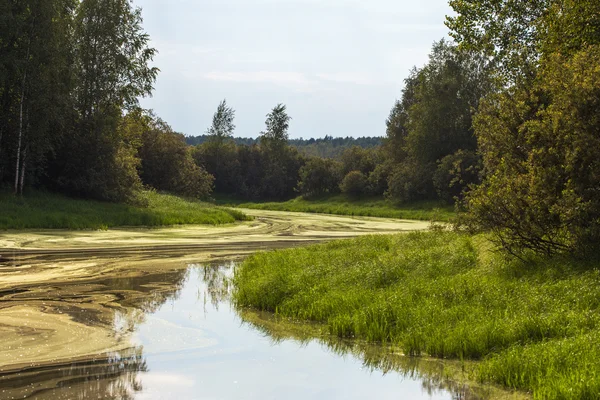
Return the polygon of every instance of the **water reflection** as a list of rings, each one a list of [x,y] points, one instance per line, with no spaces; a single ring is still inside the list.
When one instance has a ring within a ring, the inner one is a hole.
[[[25,398],[46,399],[122,399],[127,400],[134,399],[137,392],[141,392],[143,388],[138,376],[138,372],[146,372],[148,369],[141,346],[85,361],[64,363],[35,368],[27,368],[0,376],[1,397],[7,399],[21,399]]]
[[[0,326],[3,310],[14,305],[43,308],[44,312],[68,315],[70,320],[82,326],[104,329],[114,343],[123,347],[109,353],[70,357],[68,352],[54,360],[0,367],[0,398],[69,399],[105,398],[109,399],[186,398],[364,398],[408,398],[473,399],[494,397],[496,392],[485,388],[469,388],[448,378],[449,372],[460,371],[461,365],[405,357],[386,347],[332,338],[318,325],[294,323],[279,319],[270,314],[235,309],[230,303],[231,285],[234,263],[194,264],[186,268],[132,277],[107,277],[97,280],[44,287],[22,288],[0,295]],[[22,334],[21,350],[44,353],[48,341],[33,344]],[[0,345],[0,360],[9,352]]]
[[[143,388],[138,373],[149,371],[143,352],[143,346],[134,346],[128,338],[147,317],[169,301],[173,301],[178,298],[188,275],[186,268],[142,276],[99,279],[92,282],[81,282],[17,289],[0,293],[0,312],[5,312],[19,308],[39,312],[30,314],[30,318],[47,316],[50,320],[68,315],[72,330],[65,332],[61,331],[60,321],[53,325],[42,319],[36,327],[33,320],[24,319],[19,324],[8,325],[6,314],[0,314],[0,331],[20,337],[20,348],[12,349],[11,340],[0,341],[0,399],[34,398],[39,399],[87,399],[91,398],[122,399],[133,399]],[[104,331],[104,336],[98,346],[118,349],[107,353],[81,354],[84,348]],[[11,357],[15,350],[30,356],[19,362]],[[88,335],[91,332],[100,332],[97,336]],[[82,329],[82,334],[78,334],[78,327]]]
[[[339,339],[331,336],[321,326],[302,323],[297,323],[276,317],[269,313],[259,312],[248,310],[239,310],[242,320],[258,331],[262,332],[274,345],[289,341],[294,341],[304,346],[316,341],[333,353],[341,357],[353,357],[361,361],[363,369],[367,372],[385,375],[390,374],[397,374],[409,380],[420,381],[424,392],[430,397],[440,393],[449,393],[452,399],[461,400],[467,400],[491,398],[499,393],[497,389],[475,385],[467,386],[456,379],[467,380],[469,376],[464,369],[465,365],[459,362],[443,361],[432,359],[403,356],[398,350],[388,346],[377,345],[351,340]]]

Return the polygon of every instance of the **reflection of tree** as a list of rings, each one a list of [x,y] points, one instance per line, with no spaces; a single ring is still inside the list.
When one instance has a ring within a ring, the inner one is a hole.
[[[321,325],[298,323],[276,317],[270,313],[247,310],[237,310],[242,320],[271,339],[275,344],[287,340],[293,340],[304,345],[316,341],[324,345],[331,351],[341,356],[350,355],[362,360],[364,367],[372,372],[378,371],[385,374],[393,371],[407,378],[421,381],[424,389],[430,396],[441,391],[447,391],[451,393],[454,400],[469,400],[493,397],[498,390],[494,388],[481,387],[474,383],[468,385],[460,382],[468,379],[468,364],[430,359],[404,356],[388,346],[375,345],[357,341],[340,339],[330,335]]]
[[[207,311],[206,304],[208,300],[217,311],[220,303],[229,301],[231,292],[231,279],[234,263],[225,264],[221,263],[217,263],[202,265],[191,265],[196,268],[203,282],[203,293],[199,293],[199,297],[202,296],[204,304],[204,311]]]
[[[4,296],[2,300],[34,305],[43,302],[45,312],[67,314],[73,321],[90,326],[94,326],[114,332],[115,343],[125,340],[122,336],[134,331],[144,321],[147,315],[156,311],[168,301],[178,298],[188,276],[187,268],[131,277],[113,277],[87,282],[75,282],[62,284],[58,286],[38,287]],[[134,347],[120,352],[35,366],[0,375],[1,396],[6,398],[81,399],[97,398],[108,399],[132,399],[142,388],[137,374],[148,370],[143,354],[142,347]],[[43,342],[35,343],[27,346],[44,346]],[[73,348],[73,355],[77,356],[77,348]]]
[[[143,356],[141,346],[88,360],[69,362],[36,368],[29,368],[2,375],[0,379],[0,384],[3,388],[2,395],[8,398],[62,399],[89,399],[93,398],[130,400],[134,398],[135,393],[142,390],[138,377],[138,372],[147,372],[147,366]]]

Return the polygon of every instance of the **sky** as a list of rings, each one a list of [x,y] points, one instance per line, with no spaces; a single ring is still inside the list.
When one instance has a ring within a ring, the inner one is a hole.
[[[151,38],[151,45],[159,51],[153,62],[160,70],[153,97],[141,100],[143,107],[152,109],[177,131],[189,135],[205,134],[220,101],[224,99],[236,110],[236,136],[257,137],[263,129],[266,114],[279,103],[285,103],[292,118],[289,131],[291,139],[330,136],[384,136],[386,119],[396,99],[400,98],[404,80],[413,66],[424,66],[433,42],[449,36],[444,24],[445,16],[452,12],[446,0],[134,0],[134,4],[143,8],[144,28]]]

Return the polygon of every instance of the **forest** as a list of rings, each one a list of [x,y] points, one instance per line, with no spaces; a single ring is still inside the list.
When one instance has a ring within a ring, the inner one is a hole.
[[[600,113],[600,4],[595,1],[449,1],[456,14],[445,21],[451,37],[434,43],[427,64],[412,68],[381,132],[368,132],[375,138],[290,140],[288,132],[293,113],[282,103],[266,111],[265,127],[256,139],[235,139],[235,110],[223,99],[204,135],[190,139],[176,132],[153,111],[140,108],[139,99],[152,93],[159,69],[151,64],[157,50],[150,46],[150,38],[144,31],[141,10],[127,0],[25,0],[0,2],[0,181],[4,191],[26,196],[29,187],[81,198],[143,205],[142,189],[149,188],[198,199],[222,194],[252,201],[287,200],[300,195],[307,198],[343,193],[352,197],[384,197],[396,205],[433,199],[456,205],[461,214],[456,225],[471,231],[489,231],[505,250],[515,256],[530,250],[544,254],[569,253],[590,254],[600,240],[600,198],[598,194],[600,170]],[[387,127],[381,145],[376,137]]]

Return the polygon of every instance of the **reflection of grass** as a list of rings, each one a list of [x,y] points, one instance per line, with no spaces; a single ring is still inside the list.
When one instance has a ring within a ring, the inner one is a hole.
[[[481,385],[469,379],[478,364],[475,362],[442,360],[423,357],[413,357],[405,356],[392,347],[370,344],[364,341],[338,338],[329,334],[326,326],[314,323],[304,323],[280,317],[268,312],[260,312],[247,309],[240,309],[239,313],[243,321],[264,334],[276,344],[285,340],[293,340],[304,345],[315,341],[327,347],[330,351],[343,357],[349,354],[361,360],[365,369],[371,372],[379,372],[385,374],[395,371],[405,377],[422,381],[423,386],[431,395],[439,390],[446,390],[451,392],[455,398],[467,399],[472,398],[489,398],[500,399],[509,398],[515,400],[527,397],[522,395],[507,391],[494,387]]]
[[[248,218],[240,211],[214,206],[207,203],[183,199],[175,196],[144,191],[143,196],[148,203],[148,207],[138,207],[129,205],[74,199],[55,194],[32,192],[21,198],[7,193],[0,193],[0,229],[38,229],[42,228],[57,229],[102,229],[121,226],[163,226],[183,224],[209,224],[213,225],[229,223]]]
[[[445,232],[366,237],[303,248],[256,254],[245,261],[236,272],[234,297],[237,304],[275,312],[286,317],[324,323],[331,334],[344,338],[357,338],[369,341],[390,343],[410,355],[429,355],[434,357],[483,360],[474,372],[477,379],[530,391],[538,398],[593,398],[600,393],[600,291],[600,271],[572,260],[508,261],[486,249],[478,238]]]
[[[245,208],[282,211],[304,212],[343,215],[366,216],[422,220],[450,221],[454,215],[454,207],[436,202],[421,202],[402,205],[396,205],[381,198],[356,199],[342,195],[314,199],[305,199],[301,197],[284,202],[251,203],[226,199],[221,199],[221,203],[233,204],[238,207]]]

